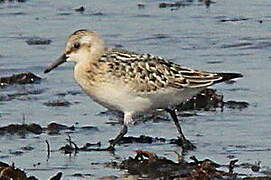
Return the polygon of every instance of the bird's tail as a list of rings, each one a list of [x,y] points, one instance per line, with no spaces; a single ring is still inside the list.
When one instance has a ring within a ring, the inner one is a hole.
[[[243,77],[243,75],[239,73],[215,73],[222,77],[222,79],[218,81],[215,82],[217,83],[231,80],[232,79],[239,78]]]

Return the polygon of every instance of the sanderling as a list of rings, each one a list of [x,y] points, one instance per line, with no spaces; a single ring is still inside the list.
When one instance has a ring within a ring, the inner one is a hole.
[[[85,92],[95,101],[108,109],[120,111],[124,113],[124,121],[122,129],[118,135],[110,144],[106,150],[113,150],[118,141],[128,132],[128,125],[133,124],[133,117],[136,113],[159,109],[164,109],[169,112],[175,124],[180,135],[180,139],[183,144],[183,149],[192,149],[196,147],[190,141],[185,138],[173,107],[185,101],[207,87],[214,84],[243,76],[237,73],[213,73],[194,69],[179,65],[160,57],[147,54],[142,54],[120,49],[112,48],[105,48],[103,39],[95,32],[83,29],[75,32],[69,36],[63,55],[45,69],[44,73],[47,73],[61,64],[67,61],[72,61],[76,63],[74,70],[74,78]]]

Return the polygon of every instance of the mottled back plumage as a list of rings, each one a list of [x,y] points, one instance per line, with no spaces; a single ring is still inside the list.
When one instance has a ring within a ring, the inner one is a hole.
[[[107,49],[105,53],[98,61],[99,64],[104,63],[108,65],[107,73],[110,73],[113,77],[119,78],[128,83],[136,84],[136,88],[135,91],[140,92],[153,92],[159,89],[166,88],[175,88],[179,89],[184,88],[195,88],[206,87],[211,85],[218,81],[222,80],[224,77],[216,73],[211,73],[197,70],[176,64],[172,62],[158,56],[154,56],[150,54],[141,54],[121,49]]]

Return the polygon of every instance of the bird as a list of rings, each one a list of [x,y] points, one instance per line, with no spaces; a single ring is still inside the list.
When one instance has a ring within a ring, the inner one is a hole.
[[[134,124],[134,116],[139,113],[160,109],[166,110],[172,118],[176,126],[179,136],[180,141],[184,150],[191,150],[197,147],[185,137],[177,117],[174,106],[175,106],[191,98],[204,89],[214,84],[237,78],[244,77],[239,73],[227,73],[209,72],[195,69],[180,65],[161,57],[143,53],[139,53],[123,49],[115,48],[107,48],[103,39],[97,32],[85,29],[80,29],[69,35],[62,55],[45,69],[43,73],[47,73],[65,62],[75,62],[74,71],[74,79],[88,96],[99,104],[110,110],[118,111],[124,113],[123,124],[119,133],[113,140],[109,141],[110,145],[102,150],[114,151],[115,147],[128,131],[128,127]]]

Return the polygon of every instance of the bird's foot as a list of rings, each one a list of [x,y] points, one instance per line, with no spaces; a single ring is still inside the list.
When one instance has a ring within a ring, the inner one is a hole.
[[[110,145],[105,149],[110,152],[114,152],[115,150],[114,146]]]
[[[192,150],[196,149],[196,146],[194,145],[188,140],[183,136],[179,136],[178,138],[180,142],[180,144],[183,150],[186,151]]]

